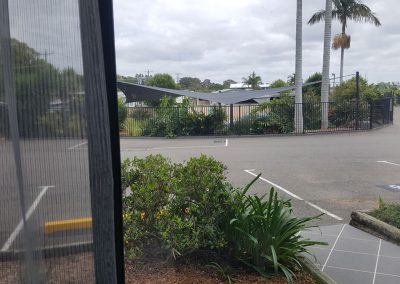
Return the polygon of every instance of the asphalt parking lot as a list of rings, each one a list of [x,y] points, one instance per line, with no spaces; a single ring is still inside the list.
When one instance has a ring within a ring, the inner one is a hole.
[[[399,111],[395,114],[395,124],[384,128],[366,132],[310,135],[302,136],[230,137],[196,138],[163,139],[153,138],[121,139],[121,153],[122,159],[137,156],[143,157],[150,154],[162,154],[174,161],[182,161],[194,156],[204,154],[211,155],[227,166],[228,179],[236,186],[242,186],[251,181],[255,174],[261,173],[263,180],[258,180],[251,193],[264,193],[272,186],[278,189],[283,197],[292,199],[296,215],[301,216],[316,215],[322,212],[326,214],[316,224],[325,225],[348,222],[352,210],[370,210],[376,207],[379,195],[386,201],[400,202],[400,192],[390,191],[384,188],[400,184],[400,155],[399,146],[400,136]]]

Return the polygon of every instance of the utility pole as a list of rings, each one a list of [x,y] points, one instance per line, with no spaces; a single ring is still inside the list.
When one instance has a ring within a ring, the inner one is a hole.
[[[42,56],[44,56],[44,59],[47,63],[48,56],[56,54],[53,52],[48,52],[46,49],[44,53],[40,53],[37,55]]]
[[[147,72],[147,78],[151,77],[150,76],[150,72],[154,72],[148,69],[148,70],[144,72]]]

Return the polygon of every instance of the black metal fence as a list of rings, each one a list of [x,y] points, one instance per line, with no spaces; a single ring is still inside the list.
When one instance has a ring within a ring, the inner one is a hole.
[[[303,133],[360,130],[372,129],[393,122],[393,98],[383,98],[372,102],[360,102],[354,101],[337,103],[333,102],[326,103],[316,102],[299,104],[289,103],[281,103],[271,104],[267,106],[257,105],[204,106],[186,107],[132,107],[128,108],[128,116],[121,128],[121,136],[185,136],[208,135],[247,135],[301,133],[296,128],[300,121],[300,109],[303,113]],[[321,121],[322,113],[327,115],[329,123],[327,128],[322,128]]]

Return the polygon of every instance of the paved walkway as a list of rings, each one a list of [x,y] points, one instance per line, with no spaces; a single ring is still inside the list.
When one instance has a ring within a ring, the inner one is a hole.
[[[320,268],[340,284],[396,284],[400,283],[400,247],[389,242],[385,241],[355,228],[347,224],[338,224],[340,225],[324,226],[302,233],[303,236],[316,241],[323,241],[328,243],[328,246],[317,246],[310,249],[310,252],[317,258],[310,257]]]

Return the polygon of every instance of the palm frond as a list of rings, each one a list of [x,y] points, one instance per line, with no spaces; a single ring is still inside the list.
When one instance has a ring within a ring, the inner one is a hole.
[[[348,16],[348,18],[356,22],[364,22],[374,24],[375,26],[379,26],[381,25],[380,20],[376,17],[375,13],[373,13],[369,7],[364,4],[358,3],[354,5],[353,5],[350,12]]]
[[[318,23],[325,20],[325,14],[326,14],[325,10],[321,10],[313,14],[309,21],[308,22],[309,25],[314,25],[312,24]]]

